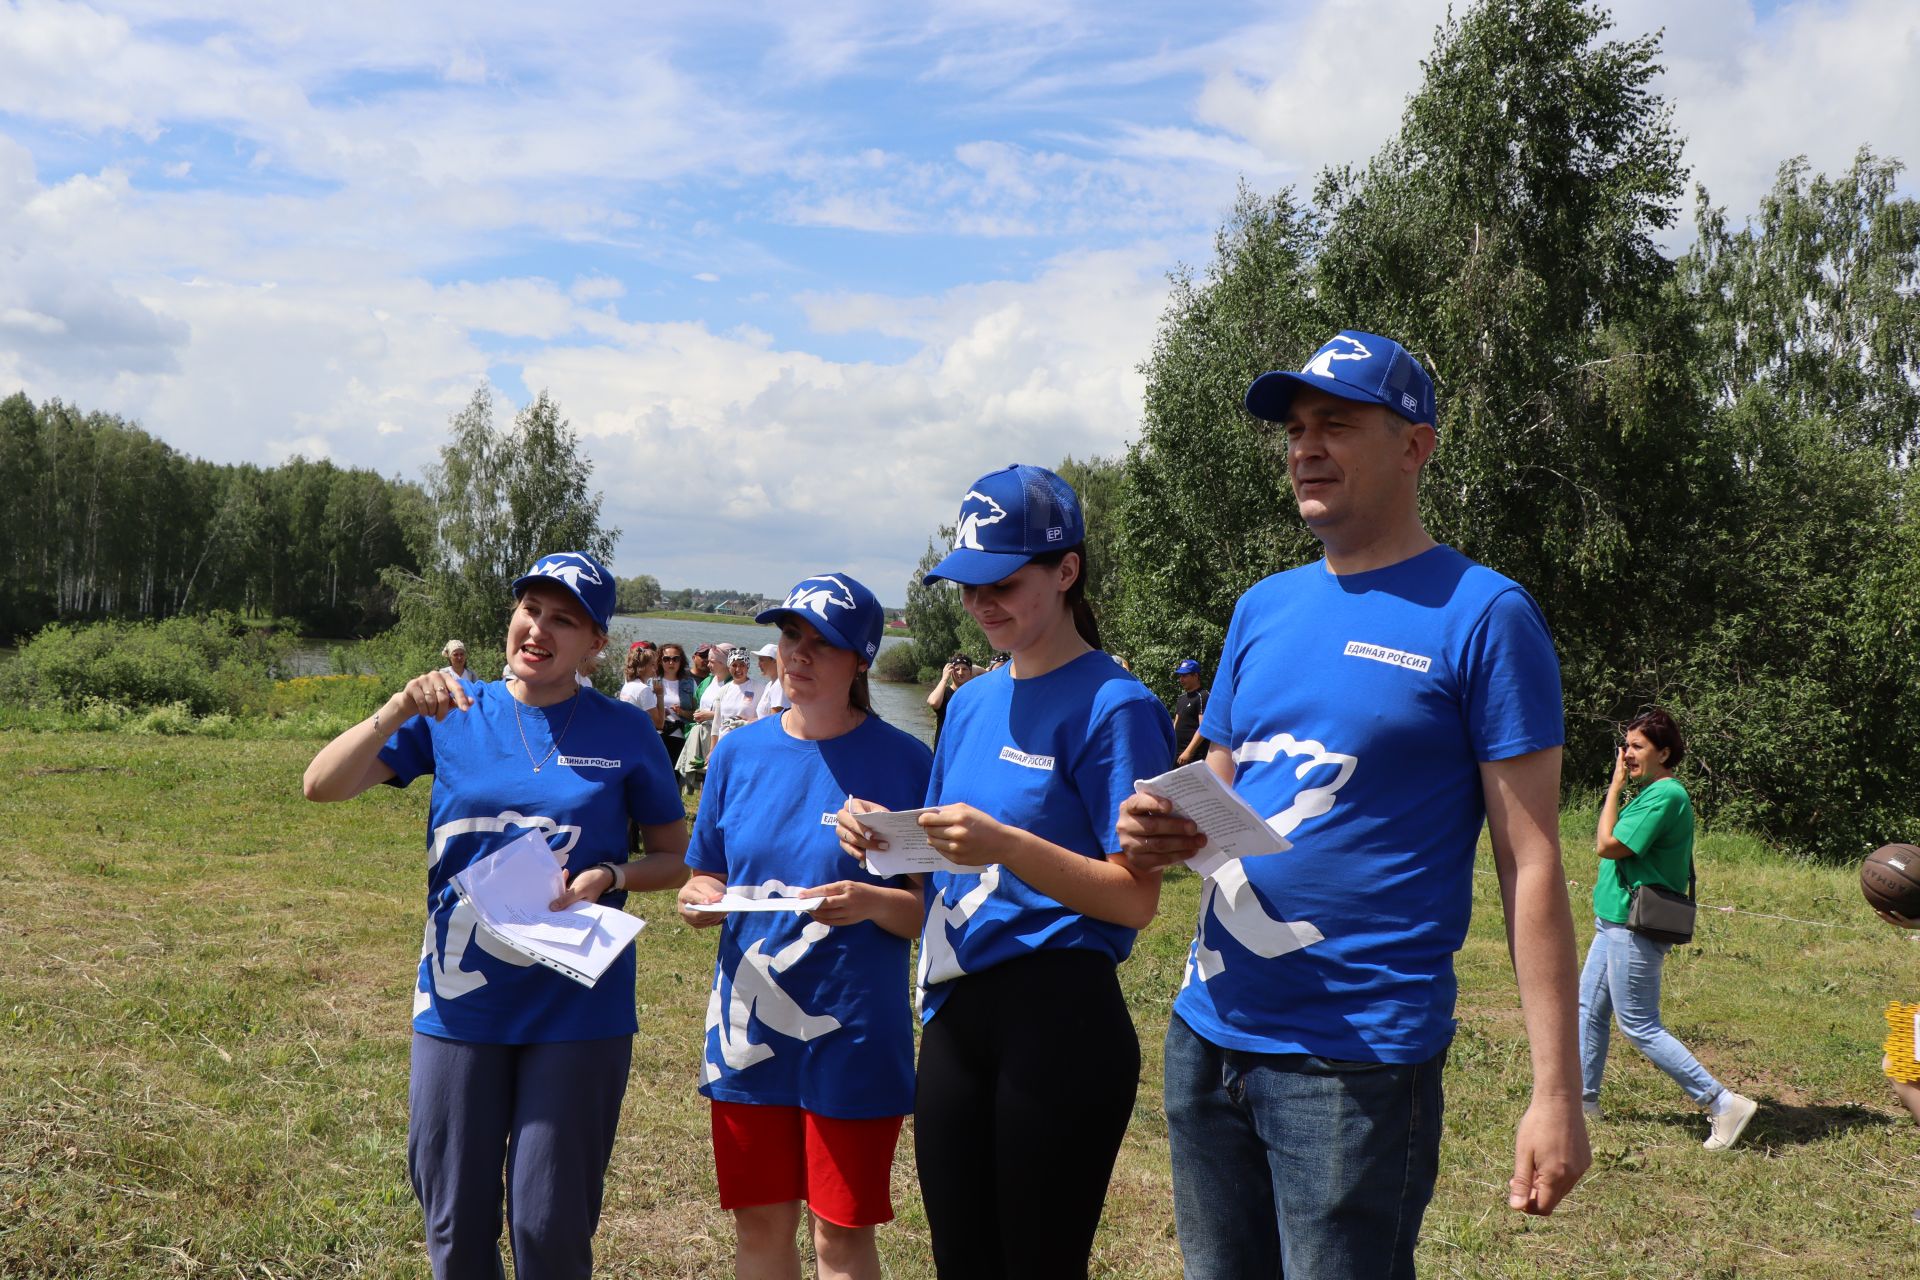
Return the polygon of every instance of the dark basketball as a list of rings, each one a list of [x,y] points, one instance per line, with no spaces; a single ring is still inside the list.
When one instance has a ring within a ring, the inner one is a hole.
[[[1871,907],[1891,922],[1909,928],[1920,928],[1920,847],[1910,844],[1888,844],[1877,849],[1863,861],[1860,872],[1863,894]]]

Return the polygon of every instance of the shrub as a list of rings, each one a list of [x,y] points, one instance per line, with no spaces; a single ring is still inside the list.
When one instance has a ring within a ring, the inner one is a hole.
[[[80,626],[57,624],[45,628],[28,641],[0,675],[0,695],[18,704],[82,710],[91,698],[133,709],[182,704],[193,714],[250,712],[265,702],[273,672],[286,655],[289,642],[243,625],[231,615],[215,614],[202,617],[179,617],[156,623],[103,622]]]
[[[120,704],[96,697],[86,697],[74,715],[79,727],[86,730],[103,731],[116,731],[124,727],[134,714],[130,709]]]
[[[305,676],[276,682],[266,703],[267,714],[276,717],[310,711],[326,712],[340,717],[349,724],[373,713],[393,691],[375,675],[329,675],[325,676]]]
[[[150,708],[131,721],[126,727],[129,732],[144,735],[176,736],[194,734],[197,727],[194,712],[183,702],[174,702]]]
[[[872,666],[871,673],[875,680],[900,683],[915,681],[919,675],[919,666],[915,644],[909,643],[890,646],[880,652]]]

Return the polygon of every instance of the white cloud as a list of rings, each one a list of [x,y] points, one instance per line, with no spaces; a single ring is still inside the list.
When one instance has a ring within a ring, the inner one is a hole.
[[[1323,166],[1365,162],[1397,129],[1406,99],[1420,83],[1420,61],[1431,51],[1434,32],[1448,10],[1443,0],[1326,0],[1310,11],[1291,18],[1253,25],[1217,47],[1220,60],[1208,75],[1193,109],[1198,120],[1247,140],[1270,161],[1302,176],[1307,184]]]
[[[1630,35],[1666,26],[1662,58],[1668,70],[1657,88],[1674,104],[1676,128],[1687,138],[1686,159],[1716,205],[1726,206],[1737,222],[1756,207],[1781,162],[1803,153],[1817,172],[1844,172],[1862,143],[1914,165],[1920,161],[1920,9],[1909,0],[1853,0],[1787,4],[1763,21],[1744,0],[1705,0],[1696,6],[1672,6],[1653,0],[1623,0],[1615,6],[1618,33]],[[1911,170],[1904,185],[1914,190]]]
[[[1804,153],[1817,171],[1844,171],[1861,145],[1920,164],[1920,7],[1908,0],[1801,0],[1759,17],[1751,0],[1702,0],[1683,6],[1660,0],[1613,0],[1614,25],[1605,38],[1628,39],[1664,28],[1660,59],[1667,71],[1653,86],[1672,105],[1694,178],[1738,217],[1755,208],[1782,161]],[[1255,24],[1208,50],[1216,60],[1194,105],[1196,120],[1244,140],[1276,168],[1305,185],[1326,165],[1366,162],[1394,133],[1447,8],[1443,0],[1328,0],[1290,19]],[[1195,135],[1184,146],[1204,153],[1210,135]],[[1675,230],[1678,241],[1691,239],[1690,224]],[[1173,146],[1184,144],[1177,130],[1167,132]]]
[[[921,298],[839,295],[806,299],[810,319],[835,333],[866,329],[911,338],[917,349],[898,364],[843,363],[689,325],[625,325],[602,343],[524,353],[523,376],[530,387],[560,387],[563,406],[599,461],[609,520],[624,528],[623,563],[670,545],[678,558],[707,530],[753,548],[754,584],[770,591],[826,565],[843,564],[895,601],[926,539],[975,476],[1014,460],[1053,464],[1064,456],[1117,453],[1136,429],[1143,387],[1134,365],[1148,348],[1165,296],[1166,245],[1143,244],[1127,250],[1066,255],[1026,282],[968,286]]]

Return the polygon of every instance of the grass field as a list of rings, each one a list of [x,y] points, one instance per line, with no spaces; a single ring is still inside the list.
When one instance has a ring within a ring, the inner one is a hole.
[[[0,847],[0,1277],[413,1277],[427,1274],[403,1156],[410,986],[420,941],[425,785],[328,807],[299,799],[298,776],[316,743],[0,733]],[[1668,1022],[1716,1074],[1764,1102],[1744,1145],[1726,1156],[1701,1151],[1706,1124],[1668,1080],[1617,1043],[1590,1176],[1551,1220],[1525,1220],[1504,1208],[1512,1128],[1527,1095],[1527,1057],[1490,874],[1476,876],[1476,926],[1459,962],[1462,1024],[1450,1059],[1444,1170],[1419,1251],[1424,1276],[1878,1277],[1915,1274],[1912,1209],[1920,1204],[1920,1134],[1895,1106],[1877,1069],[1884,1001],[1920,993],[1920,947],[1868,916],[1849,872],[1782,863],[1748,840],[1709,837],[1701,849],[1702,898],[1757,914],[1714,913],[1666,969]],[[731,1223],[715,1208],[704,1105],[693,1091],[713,938],[678,926],[666,900],[642,900],[640,1035],[599,1245],[602,1275],[705,1278],[729,1273]],[[1195,881],[1170,880],[1162,915],[1122,971],[1146,1051],[1142,1090],[1098,1242],[1098,1276],[1177,1277],[1157,1052],[1193,918]],[[930,1276],[924,1226],[905,1149],[895,1171],[900,1220],[879,1233],[890,1276]],[[1588,891],[1590,818],[1570,815],[1566,832],[1576,905]]]

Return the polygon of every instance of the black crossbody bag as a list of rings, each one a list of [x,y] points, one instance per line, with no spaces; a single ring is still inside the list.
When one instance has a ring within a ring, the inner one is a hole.
[[[1627,927],[1638,934],[1659,942],[1683,945],[1693,937],[1697,912],[1695,870],[1690,856],[1688,893],[1684,896],[1657,884],[1645,883],[1635,886],[1631,894]]]

